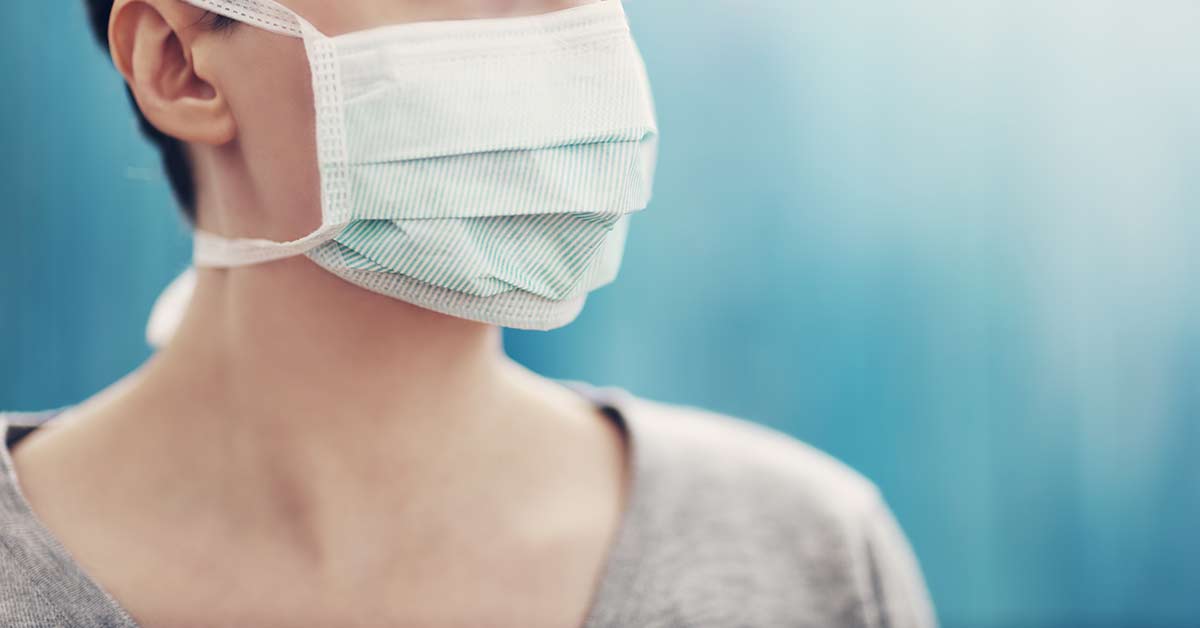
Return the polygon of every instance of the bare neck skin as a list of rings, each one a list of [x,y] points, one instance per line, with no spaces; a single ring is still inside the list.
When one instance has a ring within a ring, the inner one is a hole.
[[[499,329],[430,312],[350,285],[302,258],[231,271],[201,270],[191,309],[172,343],[138,372],[77,409],[72,420],[28,438],[13,455],[32,506],[90,573],[100,574],[118,599],[136,599],[151,587],[169,587],[159,571],[142,570],[132,551],[145,551],[144,564],[157,564],[166,545],[202,564],[230,548],[245,562],[243,573],[265,573],[286,588],[278,574],[305,573],[315,591],[348,586],[362,596],[376,584],[430,575],[395,572],[426,561],[445,570],[448,560],[463,560],[457,570],[495,579],[482,566],[524,556],[539,561],[557,580],[535,585],[564,587],[563,567],[543,562],[547,555],[561,556],[576,568],[577,595],[562,598],[576,610],[589,596],[624,506],[625,455],[618,431],[587,402],[558,384],[533,375],[504,356]],[[143,606],[148,616],[174,617],[152,606],[172,594],[164,592]],[[181,572],[177,590],[193,586]],[[530,564],[519,568],[531,576],[541,568]]]

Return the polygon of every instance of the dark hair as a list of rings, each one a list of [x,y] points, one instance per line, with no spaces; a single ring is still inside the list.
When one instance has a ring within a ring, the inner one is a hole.
[[[131,90],[127,88],[127,92],[136,114],[141,132],[160,152],[169,181],[176,198],[189,221],[194,223],[196,216],[196,194],[192,168],[184,143],[177,139],[163,133],[153,126],[138,107]],[[109,51],[108,28],[114,0],[84,0],[87,7],[93,32],[103,48]],[[235,25],[234,21],[223,16],[208,14],[203,25],[214,30],[225,30]]]

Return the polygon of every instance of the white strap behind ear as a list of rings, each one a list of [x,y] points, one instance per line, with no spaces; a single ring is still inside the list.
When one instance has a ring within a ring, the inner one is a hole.
[[[147,342],[153,349],[161,349],[169,343],[183,319],[190,304],[196,281],[196,273],[193,268],[189,268],[172,282],[155,302],[146,331]]]
[[[264,263],[299,256],[333,239],[346,225],[324,225],[305,237],[289,242],[277,242],[269,240],[246,238],[227,238],[196,229],[194,233],[194,244],[193,263],[196,267],[209,268],[230,268]]]
[[[249,25],[279,34],[299,38],[303,37],[301,21],[294,12],[272,0],[182,0],[192,5]]]

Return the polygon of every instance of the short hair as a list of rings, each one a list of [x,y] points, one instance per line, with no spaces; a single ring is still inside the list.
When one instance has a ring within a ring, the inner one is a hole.
[[[185,145],[182,141],[161,132],[150,123],[138,106],[130,89],[126,86],[127,93],[136,115],[141,133],[158,149],[170,184],[175,197],[189,222],[194,223],[196,219],[196,198],[195,181]],[[108,30],[114,0],[84,0],[94,35],[105,51],[109,51]],[[232,27],[237,23],[223,16],[208,14],[204,22],[206,27],[216,30],[224,30]]]

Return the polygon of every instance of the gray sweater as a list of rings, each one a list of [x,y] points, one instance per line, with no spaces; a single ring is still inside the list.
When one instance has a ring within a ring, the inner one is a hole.
[[[742,419],[641,399],[619,388],[597,388],[578,382],[565,382],[601,406],[629,437],[633,461],[633,490],[584,628],[705,628],[844,627],[933,628],[937,623],[920,571],[907,540],[873,484],[841,463],[781,432]],[[0,449],[0,626],[9,627],[136,627],[136,620],[78,567],[62,544],[39,522],[21,493],[8,451],[15,443],[56,415],[0,415],[0,431],[6,442]]]

